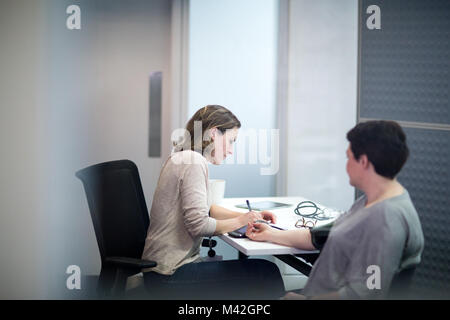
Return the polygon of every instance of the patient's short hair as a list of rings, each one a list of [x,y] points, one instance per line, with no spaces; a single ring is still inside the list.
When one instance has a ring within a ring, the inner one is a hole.
[[[387,178],[393,179],[398,174],[405,163],[409,155],[409,150],[406,141],[406,136],[403,130],[397,122],[393,121],[378,120],[363,122],[358,124],[347,133],[347,138],[350,143],[350,147],[355,159],[359,159],[361,155],[365,154],[373,165],[376,173]]]

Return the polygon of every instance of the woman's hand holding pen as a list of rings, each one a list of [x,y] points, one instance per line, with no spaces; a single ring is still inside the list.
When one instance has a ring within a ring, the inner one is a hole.
[[[269,211],[262,211],[261,214],[262,218],[268,222],[274,224],[277,222],[276,219],[276,215]]]
[[[270,223],[275,223],[276,221],[276,217],[272,212],[268,211],[256,212],[252,210],[249,200],[246,200],[247,206],[249,210],[250,211],[244,215],[247,219],[246,223],[249,226],[258,220],[264,220],[268,222],[266,223],[272,222]],[[247,233],[249,229],[249,227],[247,227]]]
[[[252,211],[250,211],[242,215],[243,223],[244,225],[254,221],[257,220],[263,219],[263,217],[260,212]]]

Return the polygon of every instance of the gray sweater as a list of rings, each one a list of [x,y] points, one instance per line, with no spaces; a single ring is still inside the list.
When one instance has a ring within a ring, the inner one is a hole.
[[[364,208],[367,201],[366,195],[359,198],[347,213],[342,216],[334,223],[324,247],[318,259],[315,263],[306,285],[302,292],[307,296],[314,296],[338,291],[340,296],[345,299],[360,299],[385,298],[395,274],[406,268],[419,263],[424,246],[424,238],[418,215],[411,201],[409,194],[406,190],[403,194],[375,204],[368,208]],[[373,277],[376,273],[372,266],[378,266],[380,275],[379,288],[374,288],[372,284],[376,284]]]
[[[176,269],[187,263],[193,262],[199,259],[200,244],[203,236],[210,236],[214,233],[216,226],[216,220],[208,216],[210,205],[208,198],[208,162],[201,154],[190,150],[172,153],[163,166],[154,195],[150,215],[150,222],[142,258],[157,261],[157,267],[149,269],[144,269],[143,272],[152,271],[169,276],[174,273]]]

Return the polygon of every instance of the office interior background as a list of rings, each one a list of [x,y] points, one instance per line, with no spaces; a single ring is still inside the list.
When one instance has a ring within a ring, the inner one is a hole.
[[[268,163],[226,163],[221,166],[210,166],[210,178],[226,179],[225,197],[301,196],[340,210],[349,209],[357,193],[349,184],[345,169],[346,132],[358,122],[368,119],[392,119],[400,122],[408,136],[412,156],[398,179],[409,189],[420,216],[426,240],[422,263],[418,270],[416,286],[442,293],[450,288],[449,189],[449,163],[450,1],[364,0],[134,0],[130,1],[108,0],[0,0],[0,75],[1,134],[0,299],[42,299],[67,297],[66,267],[77,264],[84,275],[97,275],[100,270],[100,257],[83,187],[74,174],[77,170],[96,163],[128,158],[138,165],[147,205],[150,209],[161,166],[171,151],[171,133],[182,127],[197,109],[210,103],[228,107],[240,119],[242,126],[236,147],[248,150],[252,131],[279,129],[279,167],[275,175],[261,175],[261,169]],[[150,76],[156,72],[162,74],[160,153],[149,157],[149,124],[155,115],[150,113]],[[276,260],[288,290],[301,287],[307,278]],[[68,29],[66,8],[76,4],[81,10],[81,29]],[[374,4],[380,8],[381,29],[369,28],[367,8]],[[219,241],[216,251],[225,259],[237,259],[237,251]]]

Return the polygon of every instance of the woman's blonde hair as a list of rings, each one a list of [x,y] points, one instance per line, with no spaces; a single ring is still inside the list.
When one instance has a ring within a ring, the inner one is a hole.
[[[202,153],[212,142],[207,131],[215,127],[223,134],[229,129],[237,128],[241,128],[241,123],[233,113],[224,107],[219,105],[207,105],[197,111],[187,123],[185,133],[181,140],[177,142],[174,142],[174,151],[191,150]],[[201,135],[200,132],[200,127],[201,129]]]

